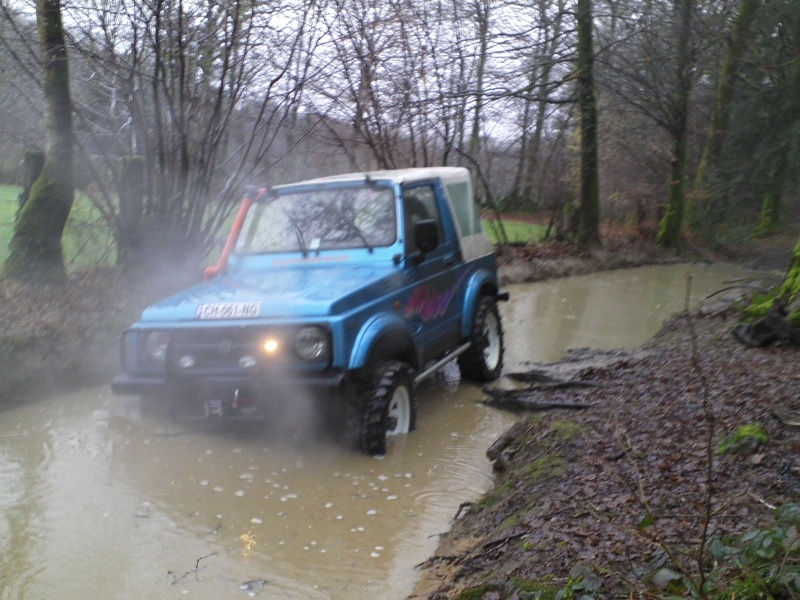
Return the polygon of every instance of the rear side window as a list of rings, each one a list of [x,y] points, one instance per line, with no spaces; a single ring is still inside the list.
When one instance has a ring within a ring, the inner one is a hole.
[[[467,236],[482,232],[482,226],[479,211],[477,205],[472,202],[468,182],[447,183],[447,190],[455,216],[457,222],[462,236]]]

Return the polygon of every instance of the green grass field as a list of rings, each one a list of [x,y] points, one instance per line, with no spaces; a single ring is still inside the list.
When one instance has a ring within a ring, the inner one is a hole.
[[[17,206],[17,199],[20,192],[20,187],[5,185],[0,185],[0,265],[5,262],[8,252],[8,245],[12,235],[14,218],[16,214]]]
[[[504,217],[502,222],[506,232],[509,242],[514,243],[529,243],[538,241],[542,239],[546,231],[545,226],[527,221],[515,220],[511,217]],[[492,242],[497,243],[497,236],[494,228],[492,222],[488,220],[484,220],[484,228]]]
[[[106,225],[102,220],[99,212],[86,197],[78,195],[76,199],[65,229],[63,240],[64,257],[68,272],[73,272],[93,265],[111,264],[115,259],[113,239]],[[21,188],[8,185],[0,185],[0,266],[4,263],[8,255],[8,247],[13,231],[13,225],[17,209],[17,201]]]

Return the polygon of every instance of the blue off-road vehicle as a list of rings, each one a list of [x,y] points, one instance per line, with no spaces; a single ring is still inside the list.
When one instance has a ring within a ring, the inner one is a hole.
[[[467,169],[443,167],[359,173],[323,178],[247,193],[219,263],[205,272],[207,281],[149,307],[121,338],[124,373],[113,379],[113,392],[161,398],[177,417],[249,419],[269,417],[270,404],[290,402],[303,393],[336,408],[330,413],[345,415],[346,426],[357,448],[368,454],[384,454],[387,437],[412,431],[416,420],[415,385],[456,358],[464,378],[483,382],[498,378],[502,367],[503,337],[497,302],[508,297],[499,293],[494,248],[483,231]]]

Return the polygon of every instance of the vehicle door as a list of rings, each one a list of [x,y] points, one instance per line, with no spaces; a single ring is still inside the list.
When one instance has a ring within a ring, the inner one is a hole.
[[[403,235],[405,247],[404,270],[409,293],[403,313],[422,355],[423,360],[427,361],[454,347],[459,337],[463,294],[459,292],[461,259],[453,222],[446,210],[442,189],[438,181],[404,186],[402,191],[403,213]],[[433,251],[421,256],[414,237],[414,225],[421,220],[434,220],[438,226],[440,244]]]

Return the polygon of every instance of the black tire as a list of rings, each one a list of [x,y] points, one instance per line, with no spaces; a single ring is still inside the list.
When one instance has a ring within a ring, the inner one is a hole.
[[[378,364],[376,368],[372,369],[359,394],[355,418],[357,429],[357,445],[359,450],[367,455],[376,456],[386,454],[386,436],[405,434],[413,430],[416,425],[417,402],[410,365],[399,361],[386,361]]]
[[[488,296],[480,296],[478,300],[474,315],[472,329],[469,340],[471,344],[470,348],[458,357],[458,362],[462,377],[469,380],[481,382],[493,381],[499,377],[502,370],[504,347],[502,326],[496,301]]]

